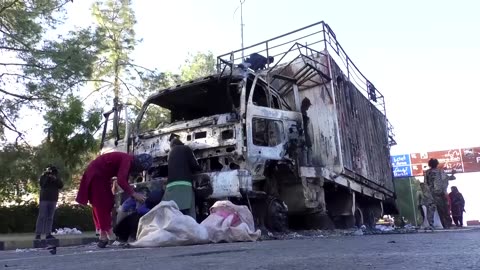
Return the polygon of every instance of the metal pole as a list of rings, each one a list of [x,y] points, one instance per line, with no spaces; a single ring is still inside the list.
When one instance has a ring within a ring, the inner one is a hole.
[[[241,7],[240,5],[241,13],[241,40],[242,56],[242,63],[244,60],[244,35],[243,30],[244,26],[243,21],[243,2],[244,4],[245,0],[240,0]]]
[[[407,178],[409,179],[410,190],[411,194],[412,202],[413,211],[415,223],[415,227],[417,227],[418,226],[417,221],[416,210],[414,197],[413,192],[411,180],[411,177]]]

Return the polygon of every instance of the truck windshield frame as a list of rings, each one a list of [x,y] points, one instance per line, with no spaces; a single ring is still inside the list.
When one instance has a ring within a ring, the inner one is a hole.
[[[211,76],[197,80],[197,81],[171,89],[166,89],[149,98],[146,104],[154,104],[170,111],[170,123],[182,121],[189,121],[205,117],[221,114],[235,112],[240,106],[240,101],[241,95],[235,83],[242,79],[228,76],[220,77]]]

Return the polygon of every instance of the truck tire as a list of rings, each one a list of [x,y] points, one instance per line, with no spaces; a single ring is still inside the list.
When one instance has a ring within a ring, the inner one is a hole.
[[[266,202],[265,225],[268,230],[276,232],[283,232],[288,231],[288,209],[285,203],[279,199],[271,196],[266,199]]]

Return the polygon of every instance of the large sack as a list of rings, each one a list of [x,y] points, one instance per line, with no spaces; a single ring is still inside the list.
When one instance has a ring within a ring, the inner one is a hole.
[[[439,217],[438,212],[439,211],[435,210],[434,215],[434,222],[433,227],[436,229],[443,229],[440,218]],[[422,209],[424,214],[424,219],[421,227],[423,228],[427,228],[429,227],[429,223],[426,217],[427,217],[427,209],[425,205],[422,205]]]
[[[254,222],[252,214],[246,206],[233,204],[229,201],[217,201],[210,209],[210,215],[200,224],[205,227],[208,232],[209,241],[216,243],[223,242],[255,241],[260,237],[261,233],[260,230],[255,231]]]
[[[198,244],[208,243],[209,242],[207,229],[199,224],[191,217],[183,214],[179,211],[178,207],[174,201],[162,201],[140,219],[137,235],[137,241],[131,244],[133,247],[157,247],[174,246]]]
[[[442,226],[441,220],[439,216],[437,209],[434,214],[434,223],[433,225],[435,229],[444,229],[443,224]]]

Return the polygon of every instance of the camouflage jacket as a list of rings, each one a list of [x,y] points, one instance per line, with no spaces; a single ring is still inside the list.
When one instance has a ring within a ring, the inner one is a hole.
[[[418,203],[419,205],[423,205],[427,206],[433,204],[434,204],[434,200],[432,195],[429,189],[429,188],[424,189],[426,190],[420,191],[418,193]]]
[[[434,168],[436,169],[431,169],[427,170],[424,174],[424,178],[425,182],[433,194],[446,194],[449,183],[449,180],[453,180],[456,178],[453,176],[448,176],[442,169]]]

